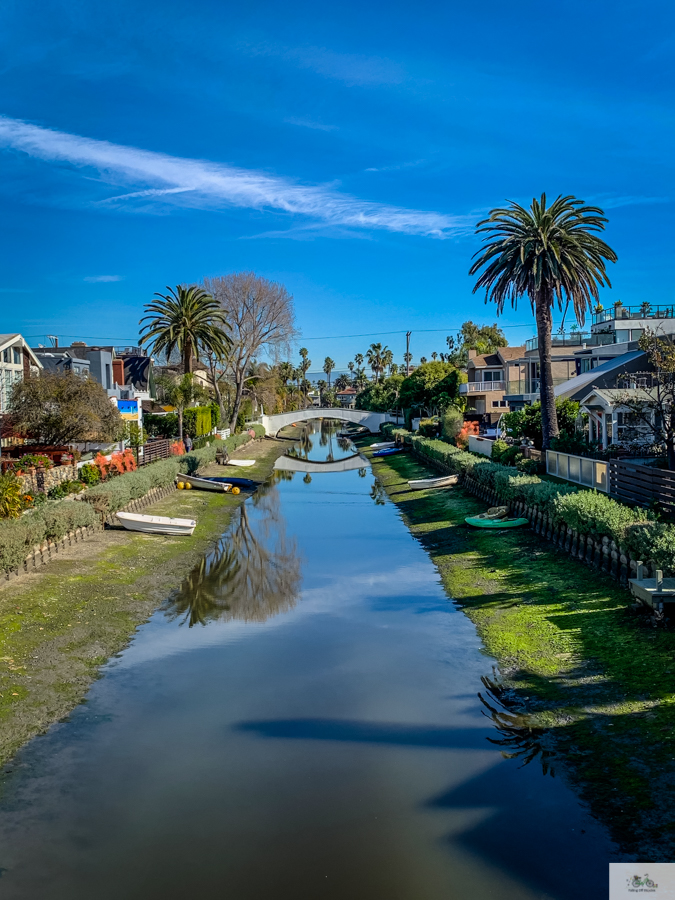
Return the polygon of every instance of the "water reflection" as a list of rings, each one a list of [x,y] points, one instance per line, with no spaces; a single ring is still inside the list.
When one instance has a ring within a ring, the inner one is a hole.
[[[379,480],[376,478],[373,483],[371,488],[370,495],[371,499],[373,499],[376,505],[383,506],[386,504],[387,498],[386,490]]]
[[[195,567],[166,608],[166,612],[170,619],[182,618],[182,623],[207,625],[210,621],[235,619],[246,622],[263,622],[275,615],[289,611],[296,605],[301,583],[301,563],[295,539],[286,537],[284,519],[279,513],[279,497],[276,488],[269,487],[255,498],[255,510],[249,502],[241,506],[231,527],[210,553]]]
[[[479,691],[478,696],[484,707],[483,714],[492,720],[500,735],[499,739],[487,737],[489,742],[503,748],[501,752],[504,759],[522,759],[521,768],[538,759],[542,768],[542,773],[554,777],[555,772],[550,759],[556,754],[546,746],[547,729],[535,726],[527,715],[509,713],[504,707],[509,704],[508,697],[502,684],[496,679],[482,676],[481,680],[487,690],[489,701]],[[498,708],[493,703],[503,707]]]
[[[287,452],[288,456],[307,461],[333,462],[355,453],[354,448],[349,438],[337,436],[342,423],[335,420],[322,419],[312,428],[304,429],[300,438]]]

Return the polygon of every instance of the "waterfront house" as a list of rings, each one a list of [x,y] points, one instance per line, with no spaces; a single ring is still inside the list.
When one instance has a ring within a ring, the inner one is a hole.
[[[37,375],[42,368],[42,363],[20,334],[14,333],[12,334],[0,334],[0,414],[7,412],[12,387],[16,383],[32,375]]]

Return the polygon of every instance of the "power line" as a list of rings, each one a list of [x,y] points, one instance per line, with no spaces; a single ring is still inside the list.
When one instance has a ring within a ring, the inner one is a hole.
[[[322,340],[331,340],[366,337],[397,335],[399,334],[406,335],[406,330],[384,332],[380,331],[371,333],[361,334],[337,335],[310,337],[302,336],[301,341]],[[412,329],[412,334],[429,333],[440,333],[452,331],[461,328],[461,326],[450,326],[445,328],[429,329]],[[533,321],[528,323],[501,325],[497,323],[499,329],[508,328],[514,328],[533,327]]]

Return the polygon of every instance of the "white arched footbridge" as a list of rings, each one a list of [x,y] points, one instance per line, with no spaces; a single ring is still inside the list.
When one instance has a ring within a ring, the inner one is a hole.
[[[259,421],[265,428],[267,434],[273,436],[282,428],[300,421],[325,418],[358,424],[366,428],[372,433],[377,433],[384,422],[397,422],[396,417],[386,413],[380,413],[362,410],[343,408],[329,408],[312,407],[292,412],[261,416]]]

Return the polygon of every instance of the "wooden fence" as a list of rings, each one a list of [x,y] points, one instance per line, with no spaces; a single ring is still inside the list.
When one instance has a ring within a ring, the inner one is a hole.
[[[615,498],[625,503],[647,507],[657,504],[669,515],[675,515],[675,472],[665,470],[620,460],[614,460],[609,463],[609,493]]]
[[[143,445],[143,451],[141,464],[146,465],[162,459],[171,457],[171,447],[172,441],[167,439],[158,439],[149,442]]]

